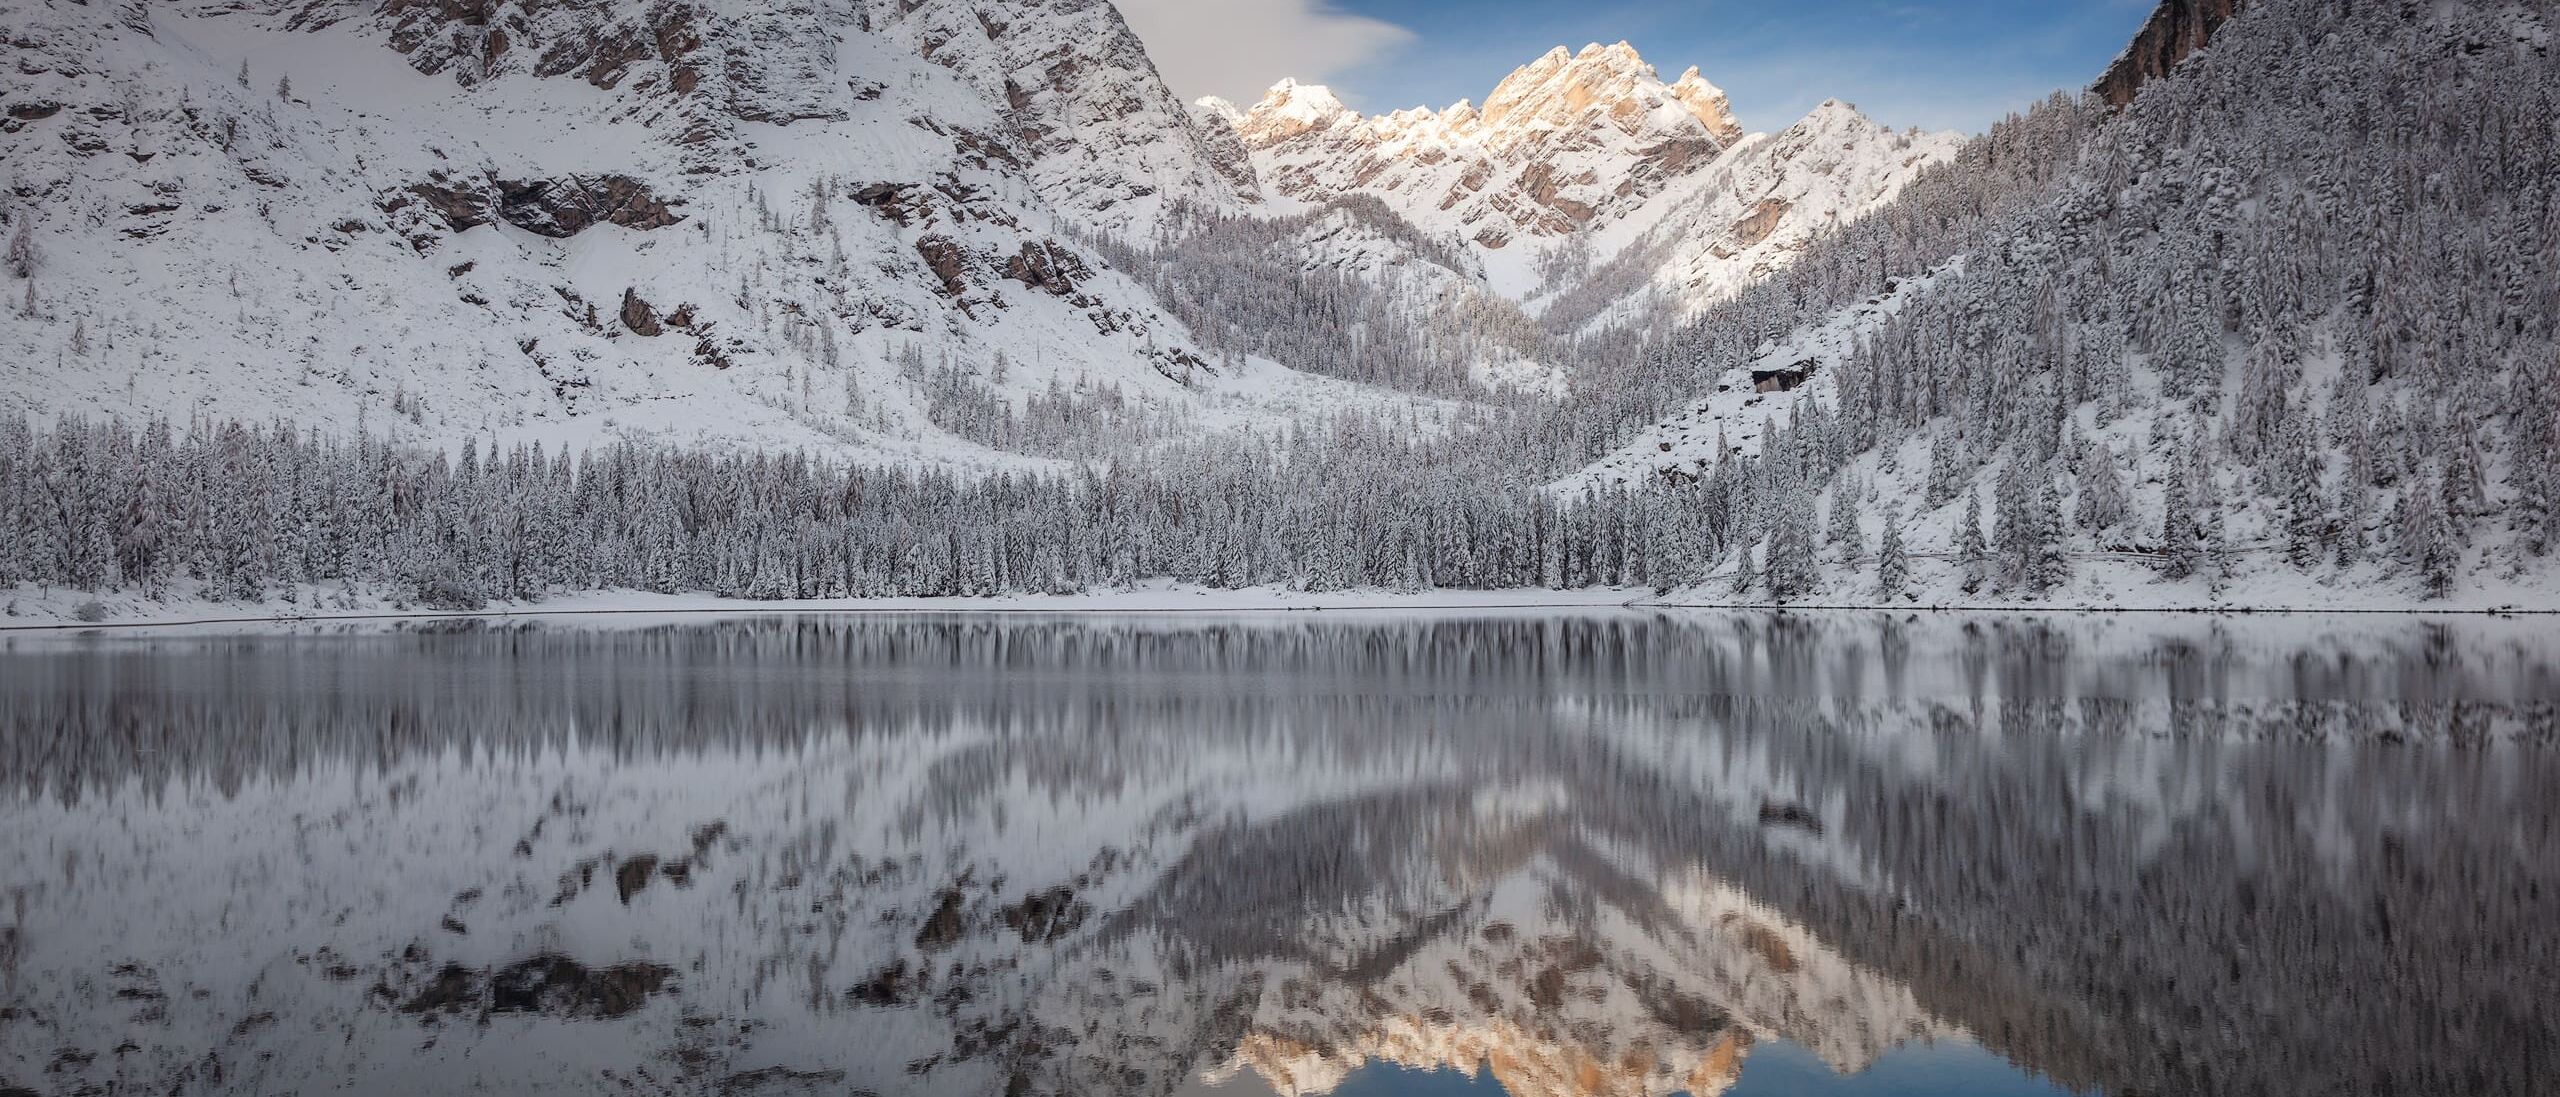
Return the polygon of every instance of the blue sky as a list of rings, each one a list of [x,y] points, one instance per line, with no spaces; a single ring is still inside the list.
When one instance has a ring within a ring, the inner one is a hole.
[[[1554,46],[1629,40],[1667,79],[1693,64],[1730,94],[1744,126],[1758,131],[1781,128],[1827,97],[1843,98],[1884,123],[1975,131],[2056,89],[2083,87],[2114,56],[2153,7],[2153,0],[1807,0],[1790,3],[1706,0],[1119,0],[1179,93],[1227,95],[1249,104],[1261,89],[1285,74],[1332,85],[1351,105],[1368,111],[1481,99],[1503,75]]]

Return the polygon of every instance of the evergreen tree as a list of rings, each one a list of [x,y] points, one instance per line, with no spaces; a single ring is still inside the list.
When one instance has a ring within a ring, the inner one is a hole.
[[[1901,531],[1898,513],[1888,511],[1878,556],[1877,579],[1877,592],[1880,600],[1890,601],[1904,597],[1907,591],[1910,565]]]
[[[2402,495],[2397,523],[2401,563],[2417,576],[2423,593],[2432,600],[2446,597],[2454,586],[2462,554],[2443,506],[2443,474],[2417,481]]]
[[[1826,539],[1837,548],[1840,561],[1850,573],[1856,572],[1864,560],[1863,534],[1857,504],[1857,493],[1852,486],[1843,484],[1836,492],[1832,504]]]
[[[2131,495],[2119,458],[2111,447],[2097,444],[2083,461],[2074,516],[2078,525],[2094,532],[2118,527],[2128,520],[2131,510]]]
[[[1962,589],[1968,594],[1977,593],[1985,583],[1990,563],[1990,552],[1983,533],[1978,492],[1967,489],[1965,509],[1958,531],[1958,565],[1963,577]]]
[[[2193,466],[2196,481],[2192,491],[2197,513],[2195,523],[2198,557],[2209,582],[2209,590],[2219,596],[2234,573],[2237,558],[2228,551],[2225,535],[2225,516],[2217,475],[2200,461]]]
[[[2068,585],[2071,574],[2071,559],[2060,499],[2052,478],[2040,476],[2032,499],[2033,545],[2027,567],[2027,581],[2030,589],[2040,595]]]
[[[2034,512],[2035,488],[2031,482],[2035,477],[2026,470],[2026,454],[2016,453],[2004,465],[1994,483],[1994,527],[1991,544],[1997,555],[1995,563],[1996,588],[2005,592],[2033,587],[2030,570],[2039,550],[2040,524]]]
[[[10,236],[5,255],[5,262],[10,274],[22,279],[32,279],[39,269],[40,255],[33,236],[34,216],[30,213],[20,213],[16,227]],[[33,286],[29,283],[27,314],[33,315]]]
[[[1769,589],[1774,600],[1786,603],[1810,594],[1819,582],[1818,549],[1813,524],[1811,495],[1799,489],[1779,502],[1777,520],[1770,535],[1766,566]]]

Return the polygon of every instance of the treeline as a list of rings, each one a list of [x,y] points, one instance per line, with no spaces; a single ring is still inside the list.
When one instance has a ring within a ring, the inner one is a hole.
[[[1461,244],[1420,231],[1371,195],[1349,195],[1302,213],[1276,218],[1241,216],[1187,204],[1175,206],[1158,237],[1142,248],[1106,236],[1087,241],[1112,264],[1140,280],[1195,338],[1226,362],[1248,354],[1266,357],[1300,370],[1405,391],[1481,401],[1525,403],[1523,394],[1488,392],[1475,372],[1482,364],[1518,361],[1557,365],[1579,358],[1570,343],[1550,338],[1518,305],[1473,282],[1477,263]],[[1345,267],[1314,240],[1372,238],[1415,261],[1367,270]]]
[[[20,420],[0,429],[0,585],[263,600],[305,585],[337,586],[453,609],[579,590],[699,591],[755,599],[1063,593],[1164,578],[1214,587],[1556,588],[1668,582],[1694,559],[1680,548],[1684,522],[1662,495],[1596,494],[1565,500],[1447,461],[1445,449],[1355,418],[1281,439],[1229,436],[1066,472],[960,472],[851,464],[804,453],[740,453],[626,442],[584,452],[471,445],[454,454],[277,425],[64,420],[40,431]]]

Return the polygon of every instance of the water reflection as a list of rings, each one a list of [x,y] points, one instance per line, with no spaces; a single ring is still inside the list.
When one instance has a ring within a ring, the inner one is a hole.
[[[2516,622],[2106,620],[2096,623],[1627,614],[1554,617],[1136,619],[804,618],[586,629],[546,626],[0,643],[0,1092],[573,1089],[705,1092],[1322,1093],[1470,1078],[1518,1094],[1766,1093],[1800,1069],[1883,1091],[2164,1093],[2532,1093],[2560,1074],[2560,974],[2555,642]]]

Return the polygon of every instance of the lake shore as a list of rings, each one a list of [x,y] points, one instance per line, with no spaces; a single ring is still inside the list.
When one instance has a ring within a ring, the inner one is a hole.
[[[105,594],[24,588],[0,593],[0,634],[132,629],[222,631],[304,624],[584,617],[697,619],[705,616],[791,614],[1165,614],[1319,612],[1455,613],[1584,611],[1618,609],[1843,613],[2248,616],[2518,617],[2560,614],[2560,597],[2518,604],[2460,596],[2439,603],[2325,588],[2234,592],[2247,596],[2212,602],[2181,601],[2176,588],[2108,590],[2100,597],[2011,602],[1969,598],[1956,591],[1932,592],[1942,599],[1891,604],[1814,599],[1785,605],[1726,598],[1714,585],[1659,592],[1645,588],[1309,591],[1278,587],[1218,589],[1154,581],[1128,588],[1050,595],[759,600],[731,599],[703,592],[671,594],[631,591],[574,592],[531,601],[495,601],[476,609],[436,609],[379,593],[307,586],[261,602],[228,601],[175,593],[157,599],[130,592]]]

